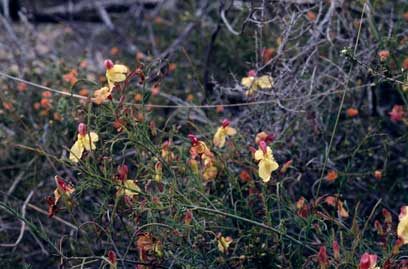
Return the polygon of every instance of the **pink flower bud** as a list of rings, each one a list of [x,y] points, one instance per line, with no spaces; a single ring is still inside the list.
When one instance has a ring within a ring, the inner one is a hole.
[[[228,119],[224,119],[222,123],[222,127],[225,128],[228,126],[229,126],[230,122]]]
[[[318,255],[318,261],[321,269],[325,269],[328,267],[329,261],[328,263],[328,258],[326,248],[325,246],[321,246]]]
[[[107,70],[111,69],[111,67],[112,69],[114,65],[113,63],[110,59],[106,59],[104,62],[104,65]]]
[[[193,146],[197,145],[199,144],[199,140],[197,138],[194,134],[189,134],[188,136],[190,139]]]
[[[377,255],[373,254],[370,254],[366,252],[362,256],[359,263],[359,269],[367,269],[374,268],[376,264],[377,260]]]
[[[127,179],[128,177],[128,166],[126,165],[119,165],[117,169],[118,173],[119,173],[119,177],[122,181]]]
[[[78,126],[77,131],[78,129],[78,133],[82,136],[85,136],[87,132],[87,128],[86,124],[82,123],[81,122]]]
[[[392,224],[392,218],[391,214],[387,209],[383,208],[382,211],[382,213],[385,219],[385,222],[388,224]]]
[[[114,251],[110,250],[109,250],[108,254],[108,258],[109,262],[113,265],[116,265],[117,264],[117,260],[116,253]]]
[[[261,150],[265,153],[267,152],[267,146],[266,142],[262,140],[261,142],[260,140],[259,146]]]
[[[334,258],[337,260],[341,259],[340,258],[340,248],[338,243],[337,240],[334,240],[333,242],[333,246]]]
[[[252,69],[248,71],[247,75],[250,77],[255,77],[256,75],[256,71]]]

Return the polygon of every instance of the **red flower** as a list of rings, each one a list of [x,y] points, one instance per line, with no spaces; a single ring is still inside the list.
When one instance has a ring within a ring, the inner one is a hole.
[[[375,267],[377,260],[377,255],[373,254],[370,254],[366,252],[366,253],[363,254],[360,260],[359,267],[359,269],[370,269],[375,268]]]
[[[397,122],[401,120],[404,115],[403,106],[399,105],[394,105],[391,112],[387,113],[391,116],[390,117],[393,122]]]
[[[325,269],[328,268],[329,263],[327,253],[326,248],[325,246],[321,246],[318,254],[318,258],[319,264],[321,269]]]

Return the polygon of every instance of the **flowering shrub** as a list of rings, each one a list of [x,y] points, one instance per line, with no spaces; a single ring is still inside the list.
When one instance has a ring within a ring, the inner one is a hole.
[[[86,268],[321,268],[391,269],[407,267],[408,218],[406,194],[408,109],[406,32],[387,27],[386,18],[406,26],[408,15],[403,13],[398,4],[385,1],[354,1],[323,1],[317,4],[312,1],[258,5],[255,0],[250,6],[223,3],[220,7],[196,5],[198,9],[173,16],[151,12],[135,38],[149,35],[149,42],[138,42],[137,51],[123,40],[123,47],[108,43],[123,37],[134,37],[120,28],[111,32],[117,39],[103,38],[103,48],[87,61],[83,59],[74,64],[69,57],[55,65],[40,65],[34,60],[21,81],[14,72],[13,79],[0,94],[0,157],[4,198],[1,203],[0,249],[4,249],[4,269],[26,261],[35,267]],[[205,51],[208,58],[205,67],[197,52],[203,50],[197,39],[208,38],[213,41]],[[173,36],[179,25],[171,20],[190,23],[179,38]],[[205,33],[201,36],[190,31],[200,20]],[[185,37],[194,36],[194,46],[179,47]],[[378,6],[384,7],[393,16],[377,15]],[[395,40],[376,40],[378,34],[389,36],[395,34]],[[238,13],[232,24],[232,14],[240,8],[250,13]],[[187,10],[194,8],[187,3],[177,3]],[[243,17],[242,30],[234,30]],[[219,30],[221,41],[214,41]]]

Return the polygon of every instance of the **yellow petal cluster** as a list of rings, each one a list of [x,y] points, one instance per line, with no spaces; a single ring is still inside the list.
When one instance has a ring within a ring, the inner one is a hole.
[[[90,133],[84,135],[78,134],[77,139],[77,140],[71,148],[70,150],[70,154],[69,159],[74,162],[79,162],[80,158],[81,158],[84,151],[85,150],[90,151],[96,149],[95,142],[97,142],[99,139],[98,135],[94,132],[88,132]]]
[[[397,228],[397,232],[398,236],[403,242],[403,244],[408,244],[408,206],[403,206],[401,209],[401,211],[399,217],[399,223]]]
[[[125,79],[126,81],[126,75],[128,71],[128,68],[124,65],[118,64],[116,64],[112,67],[107,69],[106,74],[106,76],[110,90],[112,90],[114,86],[115,83],[124,81]]]
[[[272,88],[273,84],[273,79],[272,77],[267,75],[262,75],[264,76],[257,77],[253,76],[243,77],[240,84],[249,89],[245,92],[247,96],[253,95],[257,90],[262,89],[268,89]]]
[[[214,136],[213,141],[213,142],[215,146],[220,148],[224,147],[226,140],[226,136],[233,136],[236,134],[236,130],[233,128],[228,126],[224,127],[222,126],[218,128],[217,131]]]
[[[233,242],[233,238],[229,236],[226,237],[222,236],[221,236],[217,239],[218,243],[218,249],[220,252],[225,253],[228,251],[229,247],[229,245]]]
[[[93,101],[97,104],[102,104],[111,94],[111,90],[110,88],[105,86],[94,92],[94,97],[95,97]]]
[[[141,191],[140,187],[135,184],[134,180],[126,180],[121,184],[122,185],[117,187],[117,194],[116,192],[117,197],[128,196],[128,197],[132,197],[139,194]]]
[[[265,153],[260,147],[255,153],[255,160],[259,161],[258,165],[259,169],[258,173],[264,182],[269,182],[271,175],[272,172],[278,169],[279,165],[278,164],[275,160],[273,156],[271,148],[267,145]]]

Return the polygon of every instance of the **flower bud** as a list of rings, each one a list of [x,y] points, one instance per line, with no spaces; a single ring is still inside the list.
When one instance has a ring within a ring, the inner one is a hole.
[[[113,63],[110,59],[106,59],[104,62],[104,65],[107,70],[111,69],[111,67],[112,69],[114,65]]]
[[[229,126],[230,122],[228,119],[224,119],[222,123],[222,127],[225,128],[228,126]]]
[[[86,124],[82,123],[81,122],[78,126],[77,131],[78,129],[78,133],[82,136],[85,136],[87,132],[87,128]]]

